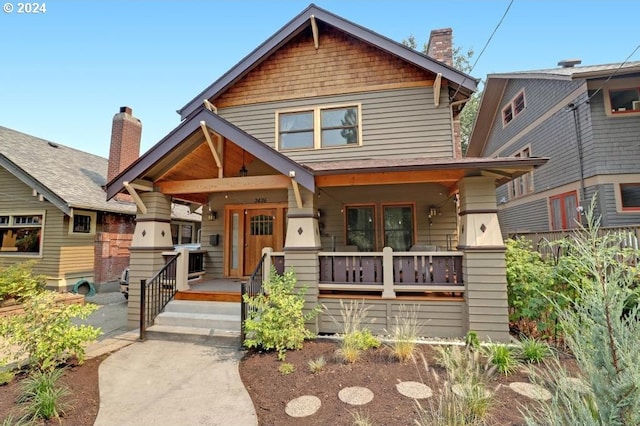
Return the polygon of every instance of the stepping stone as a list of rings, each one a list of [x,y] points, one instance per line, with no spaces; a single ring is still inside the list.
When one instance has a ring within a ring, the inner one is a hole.
[[[558,385],[565,389],[571,389],[577,392],[582,394],[586,394],[590,392],[589,386],[583,380],[579,378],[567,377],[563,377],[558,380]]]
[[[316,413],[321,405],[321,400],[315,396],[305,395],[292,400],[288,402],[285,408],[285,413],[291,417],[306,417]]]
[[[366,404],[372,400],[374,396],[372,391],[366,388],[362,387],[348,387],[341,390],[338,395],[339,399],[344,402],[351,405],[362,405]]]
[[[514,382],[509,384],[510,388],[517,393],[535,400],[543,400],[545,401],[551,399],[552,397],[551,393],[547,390],[539,386],[530,383],[520,382]]]
[[[396,388],[399,393],[407,397],[415,399],[423,399],[430,398],[433,394],[432,389],[428,386],[422,383],[411,381],[401,382],[396,385]]]

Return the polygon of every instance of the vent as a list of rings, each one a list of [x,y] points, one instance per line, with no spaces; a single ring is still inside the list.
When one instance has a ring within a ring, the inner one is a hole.
[[[59,148],[59,145],[53,142],[50,142],[49,140],[48,145],[51,146],[53,148]]]
[[[557,65],[563,68],[571,68],[575,66],[576,65],[580,65],[582,61],[579,59],[568,59],[566,60],[562,60],[557,63]]]

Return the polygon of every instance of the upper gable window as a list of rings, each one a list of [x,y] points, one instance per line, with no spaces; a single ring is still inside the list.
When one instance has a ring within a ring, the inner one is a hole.
[[[503,127],[509,124],[514,119],[524,110],[526,106],[524,90],[521,90],[515,97],[511,99],[508,103],[502,110],[502,115]]]
[[[314,149],[355,145],[361,145],[361,128],[360,109],[359,105],[317,107],[309,110],[289,112],[277,112],[277,149],[281,151],[301,149]]]
[[[610,107],[609,109],[612,115],[635,113],[640,113],[640,88],[636,87],[630,87],[632,88],[608,89],[606,95],[608,98]]]

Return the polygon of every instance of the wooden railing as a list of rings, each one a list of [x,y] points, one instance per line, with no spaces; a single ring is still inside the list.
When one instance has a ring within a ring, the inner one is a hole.
[[[464,284],[462,270],[463,253],[454,251],[444,252],[393,252],[391,248],[386,248],[381,252],[364,253],[344,252],[318,252],[320,269],[319,290],[381,292],[382,298],[394,298],[397,292],[431,292],[436,293],[447,292],[464,293]]]
[[[177,291],[177,260],[180,255],[179,251],[172,258],[168,259],[164,267],[159,271],[149,280],[141,280],[140,313],[139,323],[140,329],[140,340],[144,340],[146,328],[151,325],[157,316],[164,308],[169,301],[173,299]]]

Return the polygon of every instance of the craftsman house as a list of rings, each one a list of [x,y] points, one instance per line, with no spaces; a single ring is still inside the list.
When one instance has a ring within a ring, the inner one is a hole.
[[[502,341],[508,338],[504,249],[496,215],[495,186],[529,172],[547,160],[536,158],[461,159],[457,130],[459,114],[478,81],[452,67],[451,29],[432,31],[429,57],[322,9],[311,5],[178,111],[182,123],[106,185],[109,199],[127,191],[137,201],[138,217],[133,241],[129,316],[131,327],[139,323],[140,281],[150,279],[166,263],[162,255],[170,246],[167,222],[168,206],[172,199],[203,206],[202,239],[207,283],[212,284],[241,280],[272,264],[295,269],[299,284],[309,287],[306,297],[310,306],[320,302],[329,309],[308,326],[317,333],[336,331],[330,314],[339,319],[340,299],[365,299],[377,330],[389,329],[401,305],[416,305],[428,336],[463,336],[469,329]],[[179,280],[178,287],[184,291],[186,284]]]
[[[0,266],[28,260],[37,260],[34,272],[46,276],[48,287],[61,291],[73,290],[76,285],[88,286],[81,291],[89,290],[89,283],[97,289],[113,281],[117,290],[117,280],[129,263],[129,249],[135,225],[135,204],[124,196],[106,202],[104,186],[107,181],[108,165],[113,176],[139,155],[141,124],[126,110],[114,116],[111,152],[111,162],[104,158],[0,126]],[[171,229],[178,244],[195,242],[199,226],[200,215],[191,214],[188,207],[173,205]]]
[[[558,68],[489,75],[467,154],[489,158],[509,156],[524,158],[538,156],[551,158],[546,166],[516,179],[498,188],[497,195],[500,222],[504,236],[519,233],[572,229],[585,217],[582,213],[597,192],[596,214],[602,216],[602,227],[634,226],[640,223],[640,62],[587,66],[579,66],[580,61],[561,61]]]

